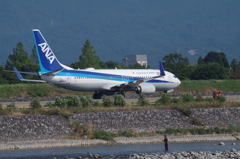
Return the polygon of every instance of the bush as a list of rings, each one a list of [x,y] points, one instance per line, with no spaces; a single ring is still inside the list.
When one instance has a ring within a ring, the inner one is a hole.
[[[203,102],[204,100],[205,99],[201,96],[203,95],[198,94],[195,99],[196,102]]]
[[[120,94],[116,94],[114,97],[114,105],[122,107],[126,106],[126,102],[124,97]]]
[[[94,107],[98,107],[102,106],[100,102],[98,101],[93,101],[93,105]]]
[[[38,109],[42,107],[38,98],[34,98],[30,103],[29,107],[33,109]]]
[[[164,93],[161,97],[161,98],[156,101],[155,104],[158,105],[164,104],[165,105],[170,104],[172,101],[170,95],[166,93]]]
[[[194,100],[194,96],[191,94],[185,94],[181,96],[181,100],[184,102],[193,102]]]
[[[80,99],[80,103],[81,102],[83,107],[89,107],[93,106],[94,101],[89,97],[82,96]]]
[[[114,102],[112,98],[108,96],[104,95],[103,97],[102,104],[104,107],[110,107],[114,105]]]
[[[219,95],[217,98],[218,101],[221,102],[225,102],[226,101],[226,97],[223,95]]]
[[[139,94],[139,97],[137,103],[138,106],[145,106],[150,105],[150,104],[149,100],[146,99],[144,95],[145,94]]]
[[[67,99],[63,98],[65,97],[59,97],[61,98],[56,98],[55,101],[55,106],[57,106],[61,108],[67,107],[68,102]]]
[[[73,95],[69,95],[64,97],[67,101],[67,106],[70,107],[78,107],[82,105],[81,101],[80,100],[77,96]]]

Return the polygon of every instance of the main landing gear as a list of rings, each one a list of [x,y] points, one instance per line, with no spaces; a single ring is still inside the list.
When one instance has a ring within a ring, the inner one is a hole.
[[[101,99],[103,95],[101,92],[95,92],[93,95],[93,99]]]

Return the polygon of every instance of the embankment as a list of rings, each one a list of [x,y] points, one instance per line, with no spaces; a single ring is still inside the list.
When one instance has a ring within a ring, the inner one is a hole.
[[[171,109],[165,109],[161,110],[149,110],[133,111],[111,112],[88,113],[74,114],[72,116],[72,121],[74,121],[81,125],[84,125],[88,123],[92,123],[94,129],[98,129],[107,131],[116,132],[119,130],[133,130],[137,132],[149,132],[159,130],[163,130],[170,127],[173,128],[194,128],[201,127],[192,124],[190,119],[182,114],[180,111]],[[50,141],[71,134],[72,130],[68,120],[56,115],[31,115],[27,116],[12,116],[0,117],[0,144],[8,144],[12,142],[16,143],[21,143],[21,141],[32,141],[29,143],[37,143],[38,140]],[[206,127],[225,127],[231,124],[231,125],[240,126],[240,108],[236,107],[231,108],[200,108],[194,109],[194,114],[192,115],[202,121]],[[230,135],[225,136],[221,135],[216,137],[199,135],[200,136],[188,137],[181,137],[176,140],[173,136],[168,139],[176,142],[203,141],[231,140],[235,140],[235,138]],[[120,144],[127,143],[126,141],[147,143],[148,142],[156,142],[160,139],[158,137],[140,138],[115,138],[116,142]],[[99,144],[104,144],[102,140]],[[59,140],[55,140],[55,142],[60,142]],[[10,147],[14,147],[14,143]],[[51,145],[56,147],[56,144]],[[45,145],[49,144],[47,141]]]

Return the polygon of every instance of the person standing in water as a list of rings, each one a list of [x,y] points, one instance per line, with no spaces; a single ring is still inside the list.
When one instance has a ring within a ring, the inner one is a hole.
[[[163,139],[165,147],[165,151],[168,151],[168,139],[166,135],[164,135],[164,141]]]

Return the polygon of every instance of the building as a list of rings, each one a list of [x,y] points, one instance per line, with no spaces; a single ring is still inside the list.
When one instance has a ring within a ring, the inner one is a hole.
[[[136,63],[138,63],[142,66],[148,67],[146,66],[148,66],[147,59],[147,55],[124,55],[123,63],[125,66],[132,65]]]

